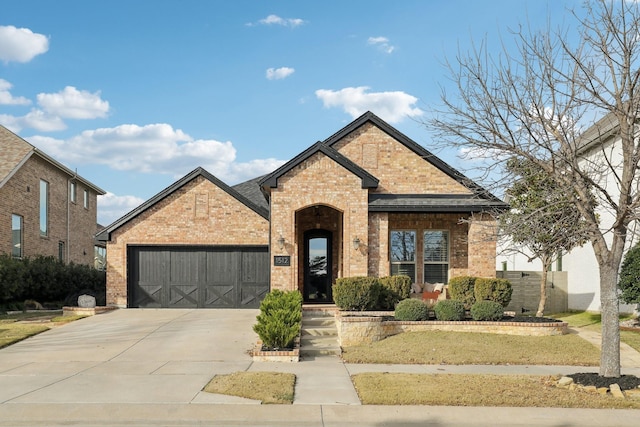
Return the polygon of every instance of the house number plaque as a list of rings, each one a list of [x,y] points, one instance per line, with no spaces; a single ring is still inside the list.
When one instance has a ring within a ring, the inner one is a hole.
[[[278,255],[274,256],[274,266],[290,266],[290,256],[276,256]]]

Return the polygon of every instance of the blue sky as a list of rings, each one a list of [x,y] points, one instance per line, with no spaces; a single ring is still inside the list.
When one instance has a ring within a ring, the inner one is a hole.
[[[325,139],[369,109],[427,149],[433,149],[432,136],[422,123],[428,118],[430,109],[439,104],[441,88],[450,85],[443,60],[455,60],[455,54],[485,39],[492,50],[510,39],[509,29],[528,23],[535,28],[544,28],[550,16],[553,22],[570,21],[567,8],[580,6],[578,1],[509,0],[295,1],[187,1],[149,0],[73,1],[24,0],[3,3],[0,18],[0,123],[109,193],[99,199],[98,221],[105,226],[200,165],[230,185],[268,173],[317,141]],[[436,152],[443,160],[464,171],[465,165],[452,150]]]

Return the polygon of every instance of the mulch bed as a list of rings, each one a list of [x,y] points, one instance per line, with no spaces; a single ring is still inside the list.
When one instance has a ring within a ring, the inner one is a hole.
[[[629,390],[637,388],[640,384],[640,378],[633,375],[623,375],[619,378],[603,377],[596,373],[578,373],[565,376],[572,378],[576,384],[579,384],[585,386],[596,386],[597,388],[604,387],[610,387],[610,385],[615,383],[619,385],[621,390]]]

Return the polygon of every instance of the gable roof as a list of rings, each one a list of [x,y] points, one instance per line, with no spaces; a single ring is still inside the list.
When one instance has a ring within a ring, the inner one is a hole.
[[[389,135],[422,158],[453,179],[473,192],[476,196],[485,199],[503,203],[501,200],[454,168],[414,141],[390,125],[370,111],[368,111],[321,143],[331,147],[347,135],[368,122],[371,123]]]
[[[362,188],[377,188],[379,180],[368,172],[328,145],[319,141],[279,168],[275,171],[263,178],[259,183],[262,188],[276,188],[279,178],[312,156],[317,153],[322,153],[336,162],[355,175],[362,179]]]
[[[455,194],[369,194],[369,212],[412,212],[445,213],[480,212],[505,209],[508,205],[500,200],[484,199],[478,197],[472,194],[465,194],[463,195]]]
[[[100,195],[107,194],[104,190],[78,175],[73,171],[60,163],[0,124],[0,188],[4,186],[15,173],[34,155],[39,157],[72,178],[80,182]]]
[[[103,229],[97,234],[96,238],[101,241],[106,241],[110,240],[110,234],[117,229],[141,214],[173,193],[198,177],[203,177],[252,210],[264,218],[268,219],[268,211],[264,206],[259,206],[253,202],[236,190],[232,188],[201,167],[199,167],[194,170],[143,203],[139,206],[115,221]]]
[[[262,208],[268,212],[269,208],[269,204],[264,194],[261,190],[259,182],[268,175],[262,175],[262,176],[231,186],[235,190],[256,205]]]

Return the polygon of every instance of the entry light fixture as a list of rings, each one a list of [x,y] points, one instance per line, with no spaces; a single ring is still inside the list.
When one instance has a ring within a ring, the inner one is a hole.
[[[358,250],[360,246],[361,241],[360,240],[357,236],[353,239],[353,246],[354,250]]]
[[[281,251],[284,247],[285,240],[283,236],[281,234],[277,240],[278,246]]]

